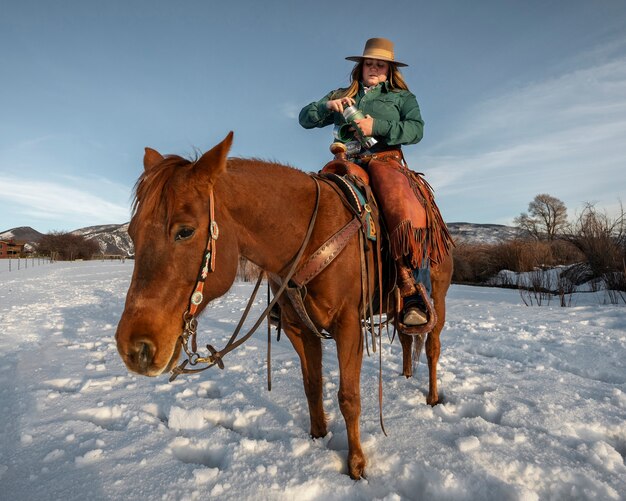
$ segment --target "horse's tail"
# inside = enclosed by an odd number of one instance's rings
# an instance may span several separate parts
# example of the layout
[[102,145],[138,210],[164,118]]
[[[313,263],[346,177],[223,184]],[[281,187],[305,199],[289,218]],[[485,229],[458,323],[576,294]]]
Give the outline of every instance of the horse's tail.
[[428,333],[421,333],[413,336],[412,355],[412,365],[413,373],[416,374],[419,361]]

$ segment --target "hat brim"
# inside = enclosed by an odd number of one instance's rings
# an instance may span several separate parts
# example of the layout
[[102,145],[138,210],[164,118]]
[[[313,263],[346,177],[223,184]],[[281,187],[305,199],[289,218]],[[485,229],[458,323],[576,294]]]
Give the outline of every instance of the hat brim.
[[350,61],[359,62],[363,60],[364,59],[372,59],[385,61],[393,64],[397,66],[398,67],[406,67],[409,65],[404,63],[387,58],[383,57],[360,56],[349,56],[351,57],[346,57],[345,59]]

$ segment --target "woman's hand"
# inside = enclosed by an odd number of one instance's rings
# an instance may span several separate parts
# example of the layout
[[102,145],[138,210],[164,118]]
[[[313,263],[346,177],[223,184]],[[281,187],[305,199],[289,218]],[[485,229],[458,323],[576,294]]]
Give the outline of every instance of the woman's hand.
[[329,110],[340,113],[343,113],[344,108],[355,104],[355,99],[348,97],[343,97],[343,98],[332,100],[327,101],[326,106]]
[[358,120],[353,121],[358,125],[362,132],[366,136],[373,136],[373,127],[374,119],[368,114],[365,118]]

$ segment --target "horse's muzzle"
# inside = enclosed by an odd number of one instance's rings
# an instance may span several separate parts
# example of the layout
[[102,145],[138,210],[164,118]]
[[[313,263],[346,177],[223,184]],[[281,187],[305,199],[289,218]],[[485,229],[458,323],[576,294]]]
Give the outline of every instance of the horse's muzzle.
[[137,341],[130,343],[124,351],[120,350],[123,360],[127,367],[132,371],[142,375],[151,376],[160,375],[163,371],[164,367],[155,367],[155,360],[156,348],[153,342],[147,339],[142,339]]

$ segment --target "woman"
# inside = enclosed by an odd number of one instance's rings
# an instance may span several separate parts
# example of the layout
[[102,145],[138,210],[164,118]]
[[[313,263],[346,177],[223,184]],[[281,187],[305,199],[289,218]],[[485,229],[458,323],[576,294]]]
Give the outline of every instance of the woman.
[[367,117],[356,122],[366,136],[373,136],[379,141],[370,151],[382,151],[391,148],[398,148],[403,144],[414,144],[420,141],[423,135],[423,122],[416,98],[409,90],[398,68],[408,65],[394,60],[393,42],[382,38],[372,38],[366,42],[363,56],[352,56],[345,59],[358,62],[351,73],[351,83],[349,87],[331,92],[319,101],[310,104],[301,110],[299,117],[300,124],[307,129],[326,126],[333,123],[338,126],[345,123],[342,113],[346,106],[356,105]]
[[[362,56],[352,56],[345,59],[357,62],[352,72],[350,86],[330,92],[320,100],[304,107],[299,114],[299,124],[308,129],[335,124],[339,140],[346,143],[349,160],[367,169],[373,189],[379,200],[390,237],[391,254],[396,261],[400,293],[404,301],[403,323],[407,326],[419,326],[427,323],[428,318],[424,295],[430,295],[430,261],[439,262],[448,251],[451,241],[432,196],[430,188],[424,180],[407,169],[400,145],[415,144],[423,138],[423,123],[416,98],[409,90],[398,68],[408,65],[395,60],[393,42],[383,38],[372,38],[367,41]],[[345,127],[338,129],[346,123],[343,114],[345,108],[353,105],[363,112],[364,118],[354,120],[362,136],[371,136],[378,142],[365,150],[358,137],[344,137]],[[419,294],[416,280],[424,285],[425,293]]]

